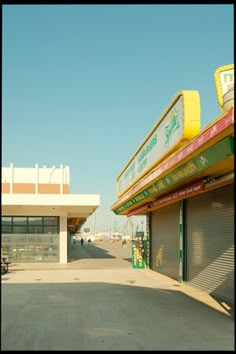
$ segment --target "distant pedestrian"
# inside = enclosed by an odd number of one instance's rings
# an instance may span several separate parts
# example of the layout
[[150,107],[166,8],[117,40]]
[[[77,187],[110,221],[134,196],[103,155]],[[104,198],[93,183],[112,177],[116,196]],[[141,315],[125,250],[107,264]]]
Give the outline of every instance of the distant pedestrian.
[[84,243],[84,239],[82,237],[81,239],[80,243],[81,241],[81,245],[82,247]]

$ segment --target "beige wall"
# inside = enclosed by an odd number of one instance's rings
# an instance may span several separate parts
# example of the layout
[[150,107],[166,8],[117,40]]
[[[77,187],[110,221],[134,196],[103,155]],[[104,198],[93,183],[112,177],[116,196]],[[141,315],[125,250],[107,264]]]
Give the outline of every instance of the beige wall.
[[10,183],[2,183],[2,187],[1,192],[4,193],[10,193]]
[[10,167],[2,167],[2,193],[21,194],[69,194],[69,166],[64,167],[61,165],[59,169],[54,166],[47,168],[48,167],[39,168],[36,163],[35,168],[17,168],[10,164]]
[[[35,194],[36,192],[36,184],[28,183],[13,183],[12,186],[12,192],[16,194]],[[38,187],[38,194],[60,194],[60,190],[61,186],[58,184],[39,184]],[[2,193],[10,193],[10,183],[2,183]],[[62,194],[69,194],[69,186],[67,185],[63,185],[62,188]]]

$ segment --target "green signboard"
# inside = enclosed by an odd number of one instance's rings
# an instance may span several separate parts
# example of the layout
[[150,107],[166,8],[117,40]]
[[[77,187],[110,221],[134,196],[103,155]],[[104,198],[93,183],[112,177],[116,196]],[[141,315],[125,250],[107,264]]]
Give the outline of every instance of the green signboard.
[[149,197],[157,193],[166,189],[182,180],[186,179],[195,174],[225,159],[234,154],[234,140],[231,136],[225,138],[197,156],[181,166],[177,168],[172,172],[165,177],[155,182],[150,186],[137,194],[113,211],[118,214],[132,206]]
[[145,267],[144,256],[144,247],[143,240],[141,239],[135,239],[137,240],[132,240],[132,268],[141,269],[142,269]]

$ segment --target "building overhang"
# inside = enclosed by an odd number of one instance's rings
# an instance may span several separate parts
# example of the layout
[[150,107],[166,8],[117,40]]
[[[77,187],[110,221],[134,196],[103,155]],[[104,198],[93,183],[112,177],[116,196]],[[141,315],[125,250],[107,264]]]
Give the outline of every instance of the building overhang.
[[41,194],[40,195],[34,194],[2,194],[2,212],[1,210],[3,216],[21,216],[26,215],[31,216],[66,216],[69,218],[75,217],[83,219],[87,218],[99,207],[100,203],[100,196],[95,194],[96,195],[79,195],[63,195]]
[[222,115],[209,125],[190,142],[179,149],[142,179],[131,189],[116,202],[112,205],[111,210],[118,215],[130,215],[134,209],[140,208],[141,214],[146,212],[142,206],[156,199],[182,188],[207,177],[216,178],[234,171],[234,108],[227,113]]

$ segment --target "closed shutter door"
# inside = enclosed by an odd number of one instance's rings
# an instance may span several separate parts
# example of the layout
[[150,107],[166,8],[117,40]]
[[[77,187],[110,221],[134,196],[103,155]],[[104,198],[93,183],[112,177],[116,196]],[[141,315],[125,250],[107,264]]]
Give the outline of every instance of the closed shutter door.
[[171,205],[164,207],[152,213],[151,232],[151,268],[157,271],[162,274],[170,277],[174,279],[178,280],[178,261],[179,239],[179,202]]
[[187,217],[186,229],[187,255],[187,281],[192,285],[205,291],[214,296],[233,302],[234,296],[234,196],[234,191],[233,184],[189,199],[187,201],[186,215]]

